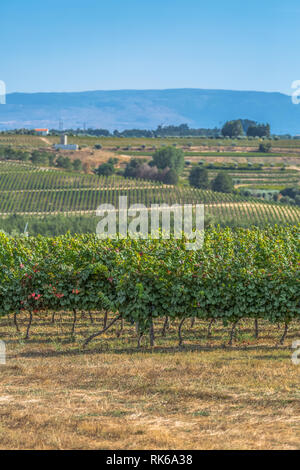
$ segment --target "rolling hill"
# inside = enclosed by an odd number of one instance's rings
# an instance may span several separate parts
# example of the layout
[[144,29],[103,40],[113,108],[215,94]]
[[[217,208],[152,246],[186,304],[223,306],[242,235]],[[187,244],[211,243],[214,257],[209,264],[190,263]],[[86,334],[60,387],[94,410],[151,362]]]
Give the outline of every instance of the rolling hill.
[[7,105],[0,105],[0,131],[5,129],[41,127],[58,128],[58,121],[62,118],[65,128],[72,128],[82,127],[84,122],[89,127],[105,128],[111,130],[117,129],[121,130],[131,128],[154,128],[158,125],[177,124],[186,123],[191,127],[219,127],[228,119],[245,118],[262,122],[270,122],[273,133],[284,134],[282,133],[300,134],[300,106],[293,105],[289,96],[279,93],[269,93],[265,92],[189,89],[168,89],[166,90],[133,90],[99,91],[49,93],[13,93],[7,95]]

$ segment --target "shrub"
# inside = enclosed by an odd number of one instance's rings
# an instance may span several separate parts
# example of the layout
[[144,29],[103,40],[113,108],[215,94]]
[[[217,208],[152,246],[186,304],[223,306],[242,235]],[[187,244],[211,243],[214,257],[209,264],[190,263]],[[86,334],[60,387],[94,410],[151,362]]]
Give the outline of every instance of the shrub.
[[158,150],[154,153],[153,158],[153,164],[159,169],[163,169],[167,168],[167,167],[176,171],[178,175],[183,171],[184,167],[184,154],[182,150],[176,148],[172,147],[165,147]]
[[178,183],[179,178],[178,175],[175,170],[171,169],[167,171],[167,172],[163,177],[162,182],[163,180],[163,183],[171,185],[177,185]]
[[106,162],[106,163],[101,164],[98,168],[94,170],[94,173],[98,175],[99,176],[109,176],[113,175],[115,171],[114,166],[110,163]]
[[206,169],[199,166],[194,166],[191,170],[189,177],[189,181],[190,185],[196,188],[205,189],[209,188],[208,172]]
[[212,187],[213,191],[227,193],[229,193],[233,192],[234,188],[233,181],[231,177],[227,173],[221,172],[220,172],[213,181],[212,183]]
[[271,144],[272,143],[267,142],[269,143],[261,143],[259,146],[259,152],[266,153],[270,152],[272,147]]

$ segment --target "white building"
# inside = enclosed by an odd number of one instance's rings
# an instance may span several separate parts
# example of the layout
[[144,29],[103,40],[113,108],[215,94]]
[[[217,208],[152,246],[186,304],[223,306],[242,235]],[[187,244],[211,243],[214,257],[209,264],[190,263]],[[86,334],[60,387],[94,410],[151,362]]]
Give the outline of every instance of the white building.
[[61,144],[55,144],[54,147],[56,150],[73,150],[77,151],[79,147],[78,146],[77,144],[69,144],[65,145]]
[[38,136],[39,135],[45,136],[49,134],[49,129],[34,129],[34,130]]
[[77,151],[78,149],[78,145],[76,144],[68,144],[68,136],[66,135],[61,135],[60,140],[60,144],[55,144],[54,147],[57,150],[73,150]]

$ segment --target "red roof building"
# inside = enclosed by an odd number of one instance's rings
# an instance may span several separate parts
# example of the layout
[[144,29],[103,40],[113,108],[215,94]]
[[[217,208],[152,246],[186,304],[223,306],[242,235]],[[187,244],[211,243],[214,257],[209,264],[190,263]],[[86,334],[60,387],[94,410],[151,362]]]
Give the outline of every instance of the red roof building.
[[34,129],[35,132],[40,135],[48,135],[49,133],[49,129]]

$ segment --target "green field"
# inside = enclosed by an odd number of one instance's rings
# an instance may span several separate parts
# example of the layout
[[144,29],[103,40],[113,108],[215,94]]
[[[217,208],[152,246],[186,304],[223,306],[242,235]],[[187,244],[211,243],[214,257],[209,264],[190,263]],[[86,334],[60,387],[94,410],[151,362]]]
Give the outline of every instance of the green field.
[[[152,139],[102,138],[83,136],[69,137],[69,143],[76,143],[83,149],[75,155],[84,162],[87,157],[93,159],[95,144],[101,144],[102,148],[98,152],[97,156],[105,161],[111,156],[125,155],[150,158],[156,148],[168,145],[173,145],[184,150],[186,165],[178,186],[167,186],[161,183],[134,179],[125,179],[122,175],[122,164],[118,175],[111,177],[99,177],[91,173],[82,173],[35,166],[30,163],[5,160],[0,161],[0,214],[3,230],[10,230],[13,225],[17,230],[28,221],[37,231],[46,217],[64,216],[71,218],[65,225],[73,232],[76,225],[74,217],[81,216],[80,223],[77,229],[81,233],[85,230],[94,231],[95,223],[95,212],[98,206],[104,203],[113,204],[117,209],[119,196],[127,194],[128,204],[143,203],[150,209],[151,204],[205,204],[206,220],[211,224],[251,226],[252,224],[261,226],[278,223],[298,223],[300,206],[289,206],[273,202],[273,195],[283,188],[299,185],[299,179],[298,156],[300,161],[300,140],[272,141],[272,152],[265,154],[257,151],[260,140],[242,140],[187,138]],[[200,162],[208,169],[209,181],[213,180],[219,172],[225,172],[231,176],[237,191],[232,194],[217,193],[210,190],[202,190],[191,188],[188,182],[189,171]],[[59,141],[59,136],[43,137],[24,135],[0,134],[0,146],[31,151],[38,148],[51,150],[52,144]],[[242,194],[245,190],[252,195],[247,197]],[[247,152],[240,149],[244,146],[248,146]],[[18,217],[12,225],[12,216]],[[60,218],[59,225],[64,224]],[[290,154],[294,160],[290,161]]]

